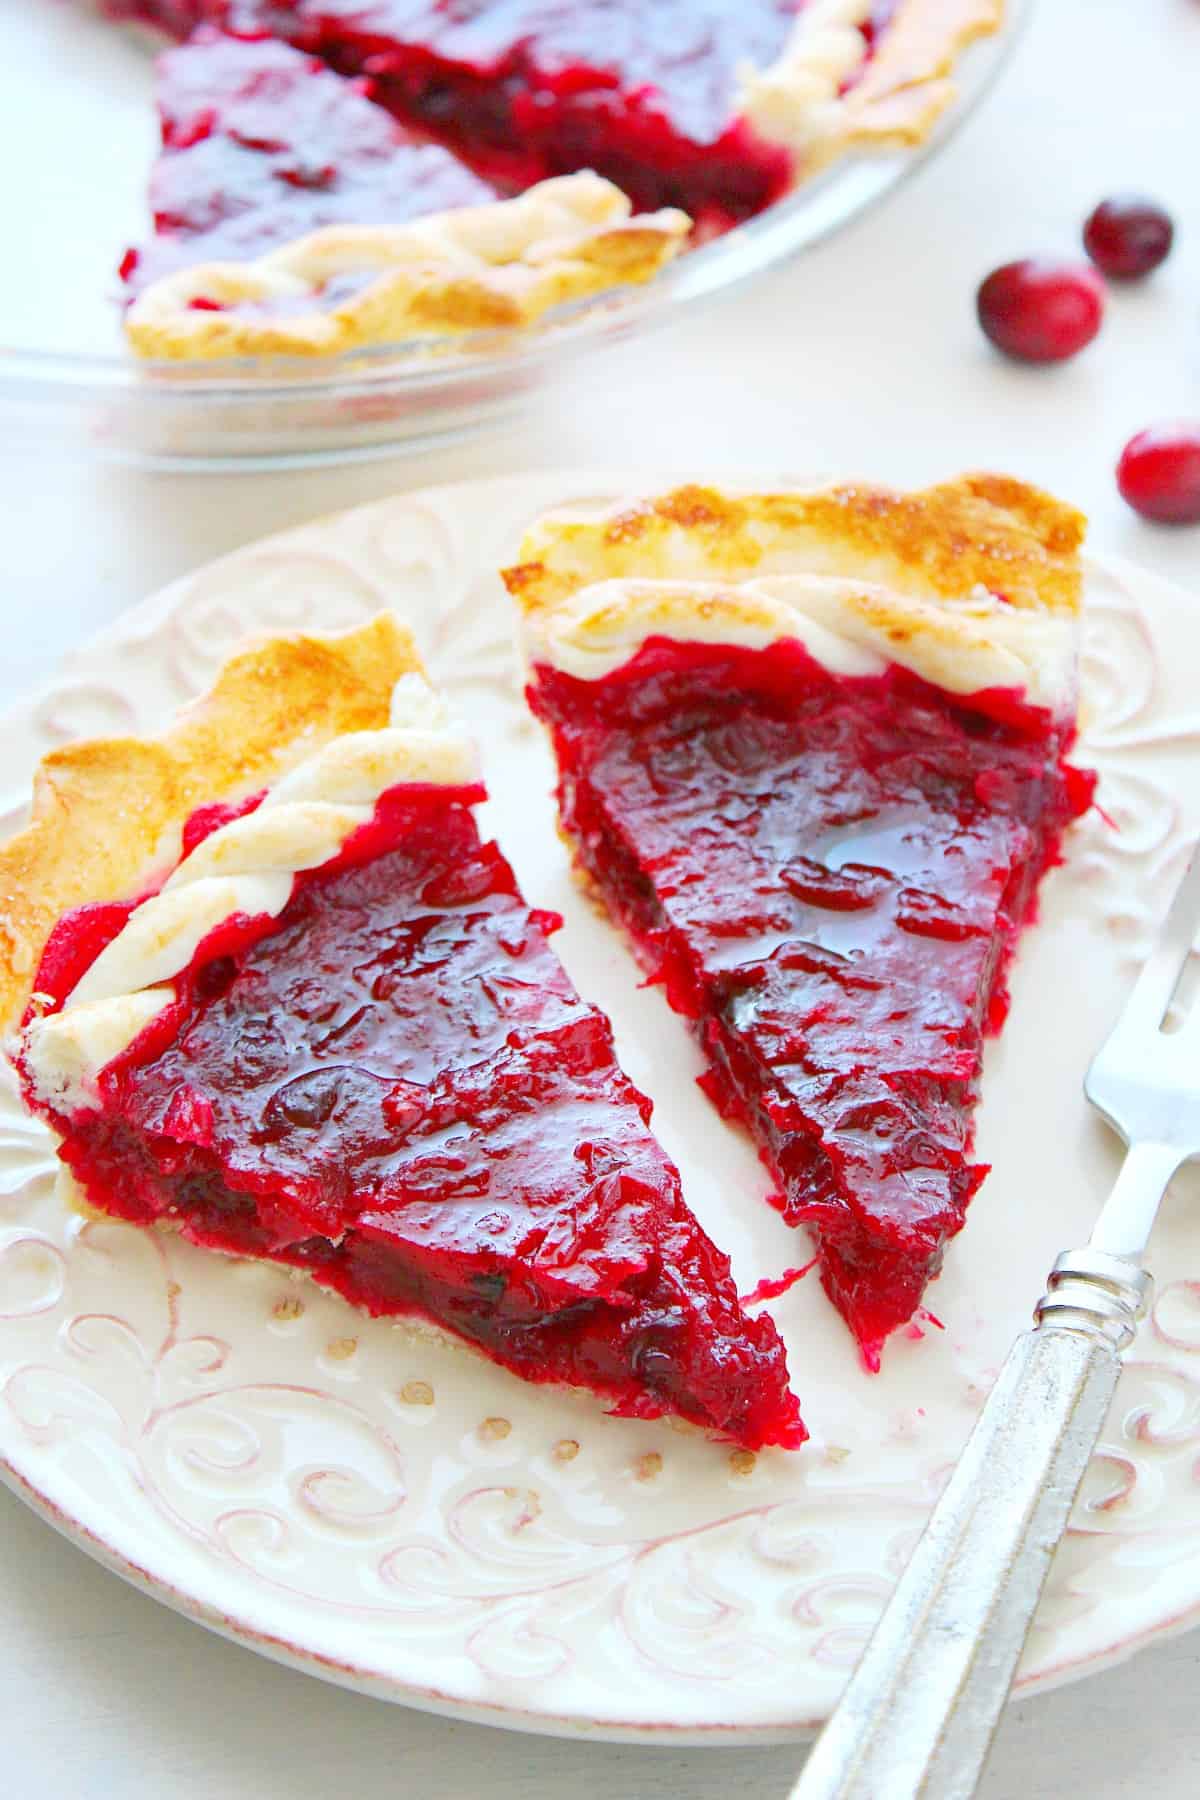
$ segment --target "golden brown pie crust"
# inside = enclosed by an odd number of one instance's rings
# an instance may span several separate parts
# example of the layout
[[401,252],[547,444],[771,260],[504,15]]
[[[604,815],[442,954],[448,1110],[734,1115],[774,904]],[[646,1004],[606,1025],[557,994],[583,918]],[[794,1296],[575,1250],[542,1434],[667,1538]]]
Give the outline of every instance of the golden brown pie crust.
[[973,41],[998,31],[1004,21],[1005,0],[901,0],[861,79],[841,98],[837,130],[829,143],[829,155],[848,147],[910,146],[922,141],[956,94],[950,75],[961,52]]
[[211,691],[190,705],[161,736],[81,740],[50,752],[35,772],[31,823],[0,848],[0,1027],[12,1027],[28,1000],[42,950],[57,919],[77,904],[133,897],[155,872],[177,858],[181,825],[199,805],[254,793],[342,733],[386,727],[393,689],[402,674],[423,671],[410,634],[390,614],[382,614],[360,628],[334,636],[306,634],[268,639],[241,652],[223,666]]
[[521,544],[518,563],[501,573],[510,592],[526,614],[559,608],[583,587],[612,578],[744,580],[786,565],[845,574],[879,583],[897,592],[958,598],[977,586],[1002,595],[1015,607],[1076,614],[1081,596],[1080,548],[1087,523],[1080,512],[1043,491],[1006,476],[976,472],[923,490],[906,492],[861,482],[804,490],[737,494],[692,484],[600,514],[549,514],[530,529]]

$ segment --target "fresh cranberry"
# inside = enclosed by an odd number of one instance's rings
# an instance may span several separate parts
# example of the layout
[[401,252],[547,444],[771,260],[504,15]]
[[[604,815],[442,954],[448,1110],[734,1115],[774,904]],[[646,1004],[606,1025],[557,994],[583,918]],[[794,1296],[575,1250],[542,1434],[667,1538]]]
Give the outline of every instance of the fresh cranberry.
[[1118,487],[1124,499],[1142,516],[1153,521],[1182,524],[1200,523],[1200,421],[1169,423],[1144,430],[1133,437],[1122,452],[1117,471]]
[[1098,276],[1086,266],[1043,259],[1027,259],[1003,265],[987,276],[977,292],[977,308],[980,325],[991,341],[1007,355],[1027,362],[1063,361],[1079,352],[1097,335],[1103,317],[1104,287]]
[[1106,275],[1120,279],[1130,279],[1146,275],[1162,263],[1171,250],[1174,234],[1173,222],[1169,215],[1153,201],[1139,195],[1120,195],[1103,200],[1085,221],[1082,240],[1090,258]]

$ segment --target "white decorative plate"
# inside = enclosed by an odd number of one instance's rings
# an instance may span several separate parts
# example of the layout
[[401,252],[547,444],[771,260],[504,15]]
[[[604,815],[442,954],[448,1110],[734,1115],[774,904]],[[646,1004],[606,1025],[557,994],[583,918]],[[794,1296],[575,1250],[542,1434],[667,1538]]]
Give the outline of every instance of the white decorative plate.
[[[1185,595],[1133,570],[1104,563],[1090,577],[1083,757],[1102,770],[1101,809],[1078,829],[1017,963],[1010,1024],[989,1055],[979,1149],[995,1166],[930,1298],[943,1327],[891,1343],[880,1378],[867,1376],[814,1278],[775,1304],[813,1440],[802,1453],[744,1456],[661,1426],[613,1420],[587,1401],[531,1389],[468,1353],[431,1345],[260,1266],[230,1262],[130,1228],[82,1222],[55,1203],[49,1140],[4,1090],[0,1123],[0,1451],[6,1481],[79,1544],[179,1609],[286,1662],[383,1696],[524,1729],[717,1741],[799,1732],[827,1714],[1057,1250],[1083,1240],[1117,1160],[1113,1143],[1083,1105],[1080,1071],[1112,1017],[1200,820],[1200,717],[1193,695],[1200,617]],[[0,723],[4,829],[17,826],[35,758],[75,733],[152,728],[205,683],[243,631],[350,624],[392,604],[416,626],[435,672],[482,737],[497,829],[531,898],[567,915],[558,946],[581,990],[611,1011],[627,1068],[655,1098],[657,1130],[683,1168],[687,1196],[746,1286],[803,1258],[803,1244],[762,1201],[767,1182],[754,1154],[694,1090],[698,1053],[658,992],[640,989],[620,940],[575,894],[552,822],[550,760],[522,708],[510,653],[507,603],[492,572],[543,505],[617,492],[619,480],[558,475],[431,490],[355,511],[249,548],[158,594],[73,657],[47,694]],[[1200,1617],[1200,1195],[1186,1176],[1169,1199],[1152,1250],[1158,1301],[1135,1347],[1022,1667],[1026,1688],[1068,1679]]]
[[12,441],[154,468],[284,467],[375,454],[419,453],[468,435],[542,392],[544,383],[610,344],[673,322],[682,309],[781,266],[880,202],[951,140],[997,78],[1033,9],[1033,0],[1005,0],[1001,27],[968,47],[955,71],[955,98],[923,146],[848,155],[746,224],[688,253],[651,284],[559,308],[533,332],[465,332],[431,358],[410,344],[268,363],[177,363],[165,370],[137,362],[124,341],[116,266],[126,246],[144,241],[148,225],[145,188],[158,143],[150,53],[166,39],[141,29],[116,30],[94,0],[4,0],[0,92],[0,167],[20,168],[36,146],[37,180],[5,184],[5,231],[26,278],[0,282],[0,395]]

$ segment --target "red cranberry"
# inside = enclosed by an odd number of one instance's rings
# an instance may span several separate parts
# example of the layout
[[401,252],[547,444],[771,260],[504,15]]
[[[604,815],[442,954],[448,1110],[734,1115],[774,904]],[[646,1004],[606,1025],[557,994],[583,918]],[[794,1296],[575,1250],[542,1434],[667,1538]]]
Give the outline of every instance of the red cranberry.
[[1153,201],[1139,195],[1120,195],[1103,200],[1085,221],[1082,240],[1090,258],[1106,275],[1120,279],[1136,278],[1149,273],[1164,261],[1173,245],[1174,227],[1170,216]]
[[1141,516],[1155,521],[1180,524],[1200,523],[1200,421],[1170,423],[1147,429],[1133,437],[1122,452],[1117,471],[1118,486],[1123,497]]
[[1051,362],[1070,358],[1092,341],[1101,326],[1105,292],[1099,277],[1088,266],[1043,259],[1027,259],[1000,266],[985,279],[977,293],[977,308],[980,325],[991,341],[1010,357],[1033,362]]

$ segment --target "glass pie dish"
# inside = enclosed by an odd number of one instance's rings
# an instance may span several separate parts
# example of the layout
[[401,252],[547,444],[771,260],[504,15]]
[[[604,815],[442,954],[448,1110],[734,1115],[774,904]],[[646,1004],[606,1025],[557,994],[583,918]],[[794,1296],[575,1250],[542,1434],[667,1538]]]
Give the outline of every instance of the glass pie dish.
[[7,284],[0,300],[0,405],[23,442],[148,468],[274,467],[428,449],[458,439],[516,406],[575,358],[670,322],[684,308],[784,262],[840,228],[896,187],[967,118],[1001,68],[1031,8],[1031,0],[1010,0],[1003,29],[969,48],[957,72],[958,99],[920,149],[847,157],[747,223],[690,251],[649,284],[563,305],[529,328],[475,331],[447,340],[389,344],[327,357],[155,363],[133,359],[122,338],[116,267],[122,248],[144,233],[144,188],[155,140],[148,39],[112,27],[85,8],[53,4],[22,9],[9,21],[0,140],[10,168],[19,167],[35,131],[42,163],[38,181],[10,194],[10,238],[37,279]]

